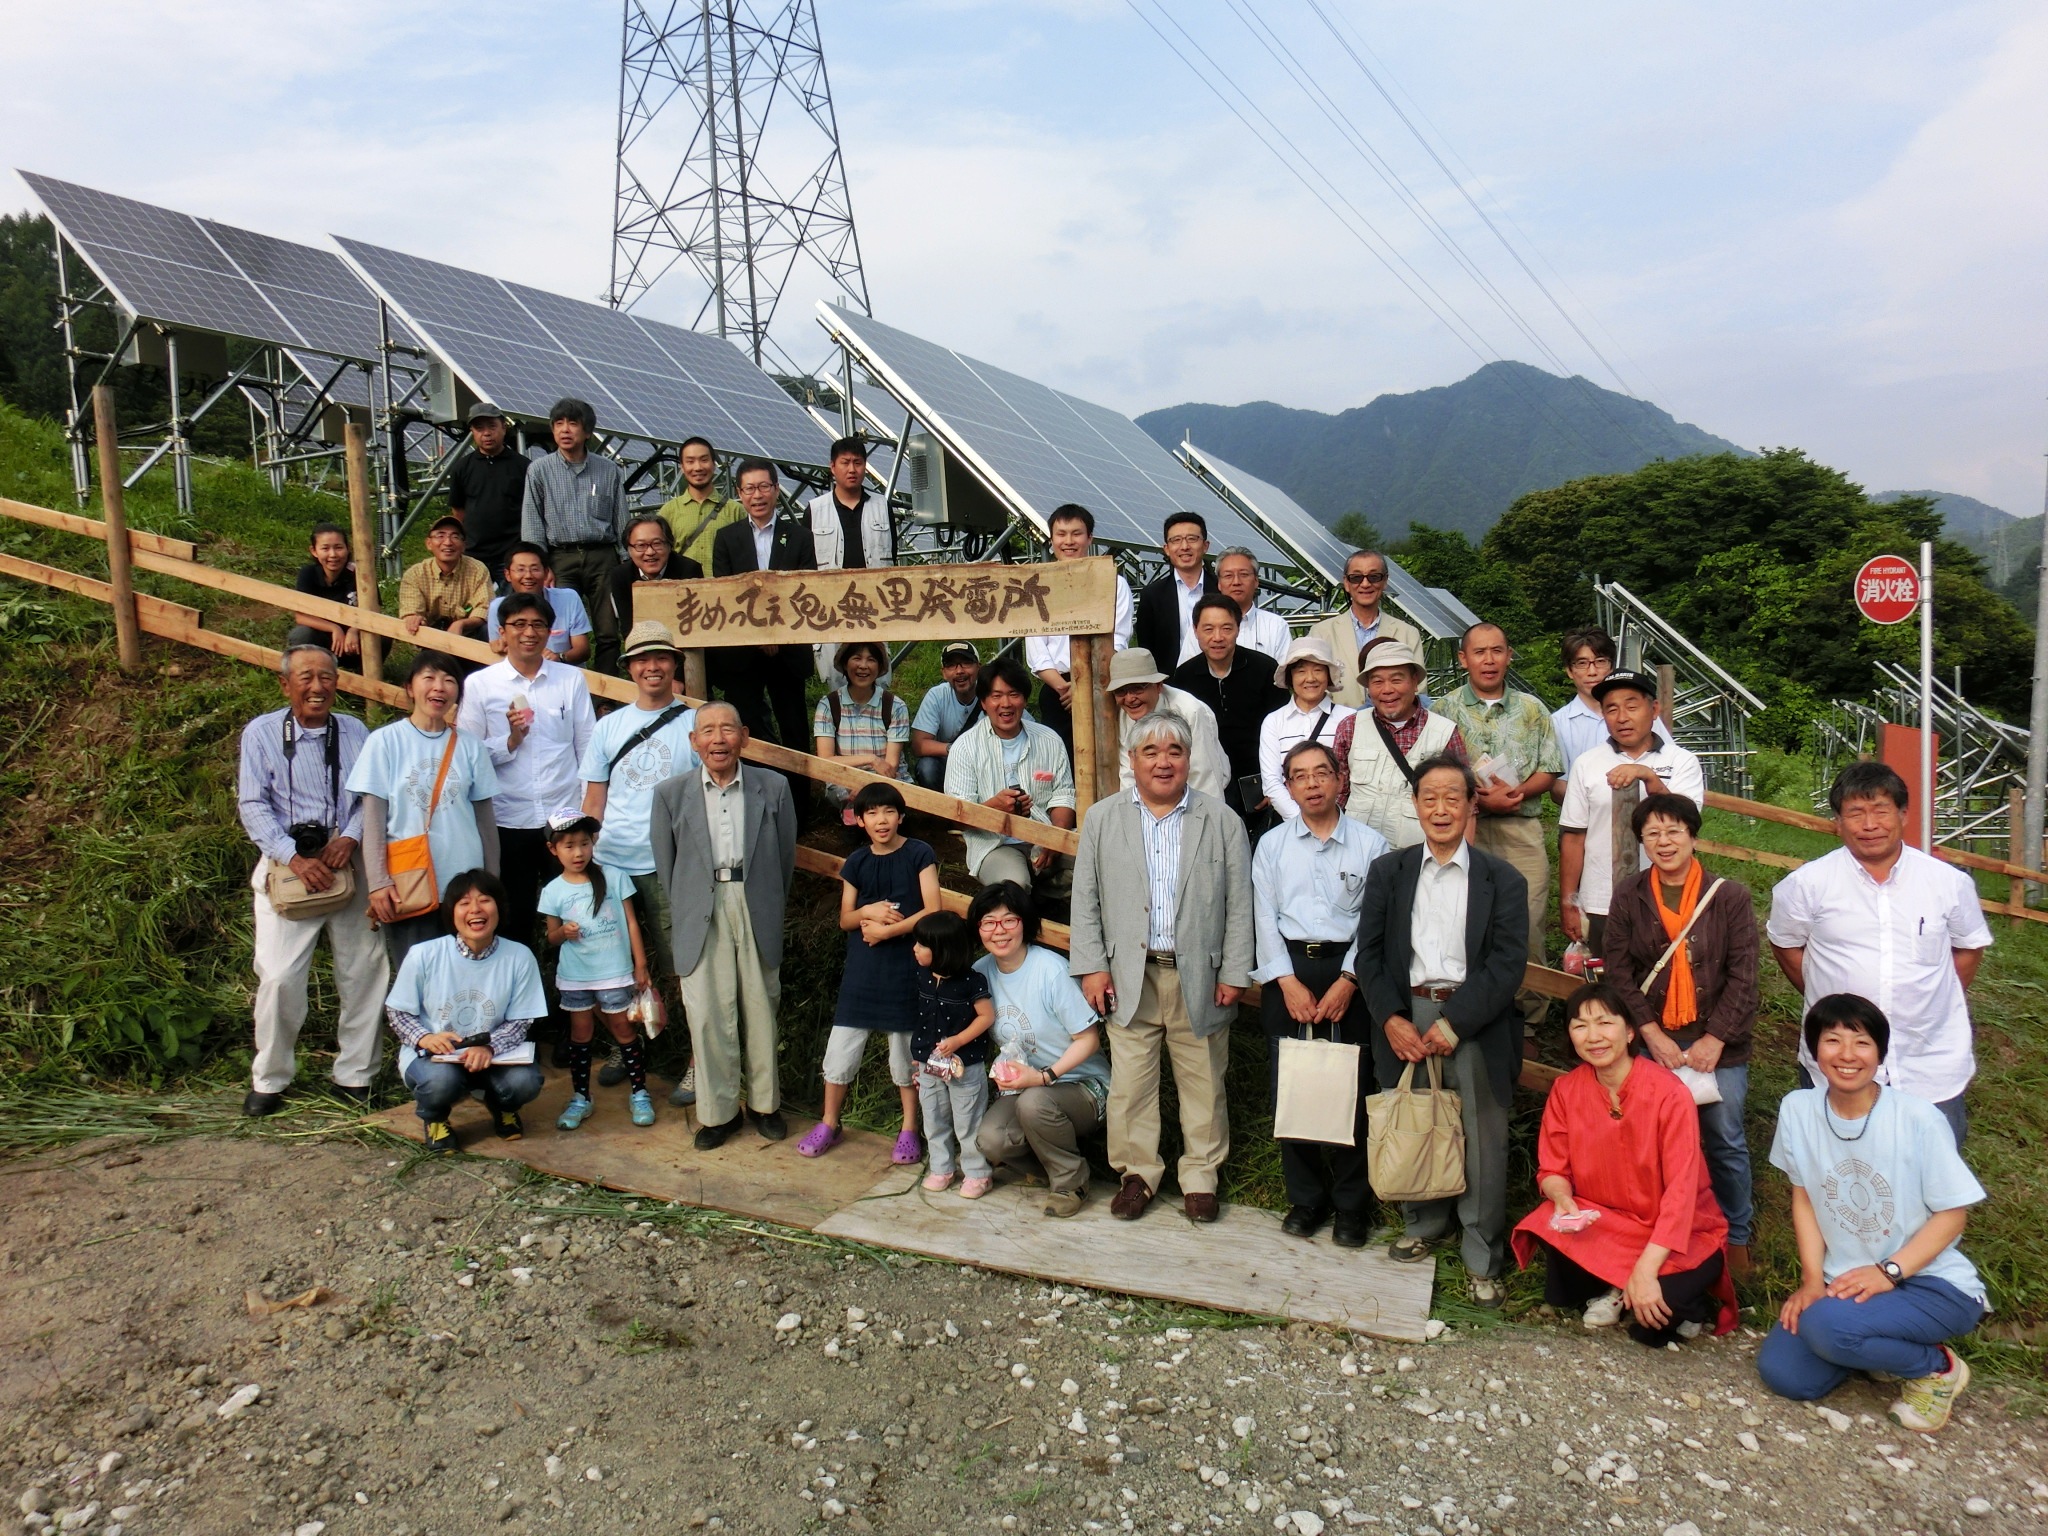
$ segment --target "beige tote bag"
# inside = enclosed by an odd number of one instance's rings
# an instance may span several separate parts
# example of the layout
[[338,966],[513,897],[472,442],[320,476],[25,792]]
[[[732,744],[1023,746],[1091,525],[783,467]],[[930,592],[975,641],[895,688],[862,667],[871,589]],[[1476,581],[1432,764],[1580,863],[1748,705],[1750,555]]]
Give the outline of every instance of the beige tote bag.
[[1278,1076],[1273,1135],[1277,1139],[1355,1146],[1360,1046],[1306,1036],[1279,1040]]
[[1461,1095],[1442,1086],[1442,1057],[1428,1057],[1428,1087],[1414,1088],[1415,1062],[1407,1064],[1394,1090],[1373,1095],[1367,1100],[1369,1120],[1368,1175],[1373,1192],[1384,1201],[1425,1201],[1460,1196],[1466,1189]]

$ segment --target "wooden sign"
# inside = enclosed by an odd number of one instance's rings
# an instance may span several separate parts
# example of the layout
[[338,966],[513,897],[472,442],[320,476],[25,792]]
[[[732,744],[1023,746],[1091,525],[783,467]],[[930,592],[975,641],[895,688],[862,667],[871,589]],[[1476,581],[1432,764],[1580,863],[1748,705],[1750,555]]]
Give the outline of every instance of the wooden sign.
[[853,570],[763,572],[693,581],[636,582],[633,621],[658,620],[668,626],[680,647],[841,643],[863,638],[889,642],[1109,633],[1114,622],[1115,568],[1108,556],[1040,564],[997,563],[887,567]]

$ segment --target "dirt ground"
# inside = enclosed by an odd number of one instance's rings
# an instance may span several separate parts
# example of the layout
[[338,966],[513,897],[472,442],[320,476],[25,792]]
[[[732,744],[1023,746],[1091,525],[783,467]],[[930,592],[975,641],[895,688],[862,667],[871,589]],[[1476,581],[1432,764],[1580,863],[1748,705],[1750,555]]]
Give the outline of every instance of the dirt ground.
[[[98,1146],[0,1166],[0,1508],[15,1528],[74,1532],[430,1536],[492,1531],[995,1532],[1389,1531],[1422,1536],[1608,1529],[1651,1533],[2040,1531],[2048,1514],[2048,1431],[1979,1390],[1942,1437],[1913,1436],[1885,1422],[1882,1388],[1853,1383],[1820,1411],[1772,1399],[1756,1383],[1751,1335],[1660,1352],[1574,1329],[1452,1327],[1432,1344],[1395,1347],[1301,1327],[1215,1326],[1220,1319],[779,1234],[702,1213],[641,1206],[476,1159],[417,1165],[402,1148],[334,1139],[193,1139]],[[333,1294],[312,1305],[265,1310],[318,1286]]]

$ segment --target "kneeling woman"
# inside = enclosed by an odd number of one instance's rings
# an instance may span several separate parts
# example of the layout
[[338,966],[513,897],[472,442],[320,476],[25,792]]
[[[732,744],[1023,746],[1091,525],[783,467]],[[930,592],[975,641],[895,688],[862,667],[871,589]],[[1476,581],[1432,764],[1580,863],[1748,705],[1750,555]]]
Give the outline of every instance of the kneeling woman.
[[497,1136],[514,1140],[524,1133],[518,1110],[540,1092],[542,1079],[527,1032],[548,1011],[539,969],[530,949],[497,936],[507,892],[498,877],[479,868],[455,875],[447,884],[441,915],[445,934],[408,951],[386,1001],[387,1020],[402,1044],[398,1064],[401,1077],[413,1091],[427,1147],[438,1153],[458,1150],[448,1119],[453,1106],[474,1091],[481,1089]]
[[1857,1370],[1894,1376],[1904,1383],[1889,1417],[1907,1429],[1931,1433],[1944,1427],[1969,1377],[1968,1367],[1945,1342],[1971,1332],[1988,1309],[1983,1283],[1958,1246],[1970,1206],[1985,1199],[1985,1190],[1962,1160],[1945,1117],[1934,1104],[1876,1082],[1891,1032],[1884,1012],[1864,998],[1838,993],[1819,1000],[1807,1014],[1803,1034],[1823,1081],[1783,1099],[1769,1160],[1793,1183],[1793,1218],[1803,1278],[1758,1352],[1758,1371],[1769,1389],[1793,1400],[1821,1399]]
[[1728,1227],[1712,1191],[1691,1094],[1675,1075],[1652,1061],[1629,1054],[1637,1034],[1620,993],[1604,983],[1581,987],[1566,1003],[1569,1036],[1582,1064],[1553,1084],[1543,1113],[1538,1150],[1539,1188],[1548,1201],[1518,1224],[1511,1241],[1524,1267],[1541,1250],[1546,1261],[1545,1300],[1555,1306],[1583,1308],[1586,1327],[1612,1326],[1629,1313],[1631,1337],[1652,1347],[1695,1336],[1709,1323],[1722,1333],[1734,1326],[1735,1314],[1723,1254]]

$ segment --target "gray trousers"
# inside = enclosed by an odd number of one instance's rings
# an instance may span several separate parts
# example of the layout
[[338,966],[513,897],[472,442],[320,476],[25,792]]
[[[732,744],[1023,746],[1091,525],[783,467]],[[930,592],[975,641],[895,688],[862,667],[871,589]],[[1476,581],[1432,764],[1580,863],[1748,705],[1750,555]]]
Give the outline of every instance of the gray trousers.
[[1042,1168],[1050,1188],[1057,1193],[1084,1191],[1089,1181],[1089,1163],[1079,1149],[1080,1139],[1098,1129],[1101,1123],[1094,1096],[1080,1082],[1063,1082],[1048,1086],[1031,1087],[1015,1095],[1000,1095],[987,1107],[976,1139],[980,1150],[991,1164],[1029,1173],[1034,1160]]
[[931,1174],[948,1174],[959,1171],[969,1178],[989,1178],[991,1167],[978,1142],[986,1111],[990,1084],[985,1063],[969,1064],[959,1079],[944,1078],[920,1068],[916,1077]]
[[[1495,1098],[1483,1052],[1476,1041],[1462,1039],[1445,1066],[1445,1086],[1460,1093],[1465,1150],[1466,1192],[1453,1199],[1401,1203],[1406,1237],[1432,1242],[1448,1236],[1454,1219],[1462,1229],[1461,1256],[1470,1275],[1493,1278],[1504,1273],[1507,1227],[1508,1111]],[[1414,998],[1412,1023],[1424,1034],[1441,1015],[1441,1006],[1425,998]]]

